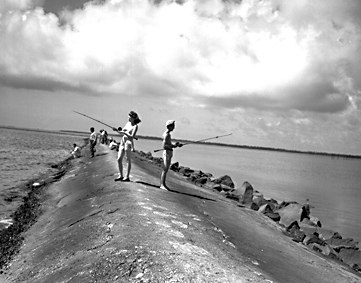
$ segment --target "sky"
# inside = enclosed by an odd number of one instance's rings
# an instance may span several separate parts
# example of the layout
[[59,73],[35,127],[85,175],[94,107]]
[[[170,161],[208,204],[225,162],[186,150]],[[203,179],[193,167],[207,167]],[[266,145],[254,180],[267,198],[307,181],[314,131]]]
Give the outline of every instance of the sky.
[[105,126],[72,112],[77,111],[117,127],[126,125],[129,111],[136,111],[141,119],[138,135],[162,137],[167,119],[176,120],[176,130],[171,134],[173,138],[195,140],[233,133],[215,142],[244,145],[361,155],[361,0],[330,0],[326,1],[304,0],[214,0],[192,1],[98,0],[94,1],[68,0],[0,0],[0,125],[43,129],[88,131],[92,125],[99,131]]

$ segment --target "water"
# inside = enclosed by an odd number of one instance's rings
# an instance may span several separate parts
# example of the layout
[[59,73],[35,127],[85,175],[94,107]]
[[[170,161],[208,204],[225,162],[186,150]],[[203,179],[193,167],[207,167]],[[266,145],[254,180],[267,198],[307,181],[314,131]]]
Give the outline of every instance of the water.
[[[344,237],[349,237],[361,242],[361,207],[358,203],[361,199],[361,159],[351,159],[333,158],[328,156],[301,154],[272,151],[257,150],[194,144],[190,144],[174,151],[173,163],[178,161],[181,165],[211,173],[216,177],[228,174],[238,188],[246,181],[250,182],[255,189],[263,193],[266,198],[273,198],[279,201],[296,201],[303,204],[308,197],[312,206],[311,214],[319,218],[324,227],[337,231]],[[56,171],[50,167],[68,157],[73,143],[83,145],[85,135],[76,135],[0,128],[0,141],[2,146],[0,152],[0,220],[9,217],[26,193],[21,185],[43,173],[50,174]],[[153,156],[161,157],[162,152],[154,153],[154,149],[163,148],[160,140],[139,139],[135,144],[135,149],[147,152],[152,152]],[[7,201],[11,197],[11,202]]]
[[57,171],[50,166],[64,160],[71,155],[69,153],[73,147],[73,143],[80,145],[84,145],[84,137],[65,134],[3,128],[0,127],[0,141],[1,145],[0,154],[0,220],[8,218],[13,211],[21,204],[22,199],[27,193],[22,185],[30,180],[35,178],[41,174],[50,174]]
[[[228,174],[232,179],[236,187],[240,187],[245,180],[251,183],[253,188],[263,193],[266,198],[273,198],[279,201],[296,201],[302,204],[309,198],[312,206],[311,214],[319,218],[324,228],[339,232],[345,238],[349,237],[361,242],[361,207],[359,203],[361,199],[361,159],[354,159],[334,158],[330,156],[314,155],[272,151],[247,149],[194,144],[190,144],[179,149],[175,149],[172,163],[178,161],[180,165],[210,173],[217,177]],[[139,139],[136,143],[136,148],[151,153],[156,157],[161,157],[162,152],[154,153],[154,149],[163,148],[160,140],[153,140]]]

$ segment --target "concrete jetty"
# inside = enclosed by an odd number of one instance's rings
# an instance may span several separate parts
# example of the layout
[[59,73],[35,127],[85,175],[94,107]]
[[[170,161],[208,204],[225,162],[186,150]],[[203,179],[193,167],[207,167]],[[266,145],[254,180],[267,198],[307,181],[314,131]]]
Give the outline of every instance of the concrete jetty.
[[61,179],[45,189],[41,201],[41,213],[36,222],[23,234],[24,240],[18,252],[0,276],[0,282],[155,282],[325,282],[361,282],[360,276],[344,266],[304,247],[283,234],[279,226],[269,218],[255,211],[240,206],[216,192],[194,185],[176,172],[168,172],[167,181],[171,191],[159,190],[159,179],[161,168],[156,164],[134,153],[131,175],[131,182],[113,182],[117,174],[116,152],[103,145],[99,145],[96,158],[89,158],[89,153],[85,150],[85,156],[71,161],[71,165]]

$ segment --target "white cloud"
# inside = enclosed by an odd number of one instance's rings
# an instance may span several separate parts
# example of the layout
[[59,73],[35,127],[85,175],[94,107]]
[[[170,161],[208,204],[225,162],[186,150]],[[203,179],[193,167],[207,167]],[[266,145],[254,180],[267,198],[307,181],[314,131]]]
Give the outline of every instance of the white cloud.
[[[351,0],[307,1],[264,0],[222,1],[218,0],[200,1],[162,1],[156,4],[149,1],[108,0],[103,3],[89,2],[81,9],[63,12],[59,17],[40,8],[42,1],[9,0],[1,2],[0,47],[4,56],[0,56],[0,85],[16,88],[50,91],[74,91],[95,96],[115,94],[121,96],[162,97],[162,101],[174,107],[198,107],[203,110],[223,108],[226,113],[241,113],[245,110],[254,109],[264,114],[263,124],[256,119],[250,119],[240,131],[257,127],[257,137],[282,137],[289,132],[303,136],[302,140],[306,143],[308,135],[317,135],[317,123],[326,117],[331,121],[337,121],[342,117],[346,120],[338,128],[341,132],[343,125],[354,132],[360,122],[356,117],[360,108],[361,70],[361,39],[360,2]],[[333,123],[322,121],[329,126]]]
[[26,11],[32,9],[37,6],[41,6],[44,4],[44,0],[2,0],[0,3],[0,13],[1,15],[7,12],[12,11]]
[[[41,89],[69,89],[97,93],[105,92],[138,94],[149,91],[149,95],[164,94],[215,98],[226,107],[229,96],[240,104],[248,100],[248,106],[266,108],[291,108],[315,111],[341,111],[347,107],[346,97],[353,94],[354,88],[345,93],[344,84],[357,79],[353,68],[358,68],[355,50],[359,43],[359,31],[355,21],[350,19],[335,28],[331,22],[346,19],[347,14],[337,13],[335,5],[318,5],[305,1],[290,5],[288,1],[260,1],[224,2],[215,0],[202,2],[186,1],[181,5],[174,2],[164,1],[157,5],[144,1],[118,1],[112,0],[100,5],[94,5],[90,2],[81,9],[65,13],[63,19],[59,19],[53,14],[45,14],[41,8],[33,8],[37,2],[25,1],[6,1],[8,9],[3,10],[1,20],[4,24],[1,30],[6,57],[0,61],[3,83],[13,87],[37,87]],[[347,44],[340,44],[340,38],[346,38]],[[32,85],[28,82],[34,80],[38,82]],[[360,85],[356,80],[353,85]]]

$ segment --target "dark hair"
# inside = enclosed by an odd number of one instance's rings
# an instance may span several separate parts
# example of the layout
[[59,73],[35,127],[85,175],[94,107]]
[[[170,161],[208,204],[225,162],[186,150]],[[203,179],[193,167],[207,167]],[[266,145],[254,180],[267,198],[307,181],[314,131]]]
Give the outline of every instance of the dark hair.
[[130,111],[130,113],[128,115],[132,118],[134,119],[134,124],[137,124],[141,122],[141,120],[139,118],[138,114],[134,111]]
[[94,131],[94,127],[91,127],[90,130],[92,133]]
[[138,114],[134,111],[130,111],[128,115],[133,118],[135,119],[138,118]]

